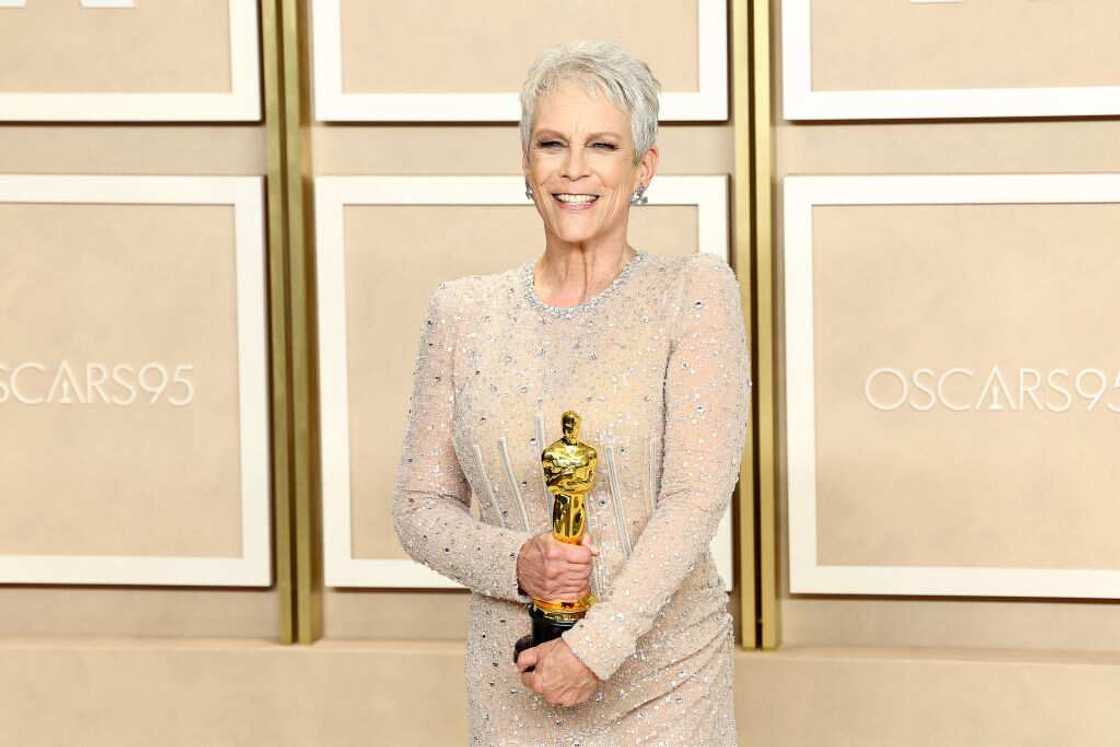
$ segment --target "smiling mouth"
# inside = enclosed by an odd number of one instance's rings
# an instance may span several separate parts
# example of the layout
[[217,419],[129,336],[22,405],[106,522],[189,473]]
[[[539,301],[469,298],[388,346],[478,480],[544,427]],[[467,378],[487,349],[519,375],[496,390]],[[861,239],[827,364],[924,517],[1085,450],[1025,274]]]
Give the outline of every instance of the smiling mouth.
[[589,206],[598,200],[599,196],[590,194],[554,193],[553,197],[562,204],[570,206]]

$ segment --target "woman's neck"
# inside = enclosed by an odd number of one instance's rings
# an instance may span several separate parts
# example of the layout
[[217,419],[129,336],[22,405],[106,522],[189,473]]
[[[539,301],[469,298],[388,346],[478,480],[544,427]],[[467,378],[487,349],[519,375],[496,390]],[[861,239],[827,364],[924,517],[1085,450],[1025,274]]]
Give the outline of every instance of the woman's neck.
[[637,253],[626,241],[604,244],[548,242],[545,252],[534,265],[534,285],[538,298],[551,305],[568,306],[583,303],[607,288]]

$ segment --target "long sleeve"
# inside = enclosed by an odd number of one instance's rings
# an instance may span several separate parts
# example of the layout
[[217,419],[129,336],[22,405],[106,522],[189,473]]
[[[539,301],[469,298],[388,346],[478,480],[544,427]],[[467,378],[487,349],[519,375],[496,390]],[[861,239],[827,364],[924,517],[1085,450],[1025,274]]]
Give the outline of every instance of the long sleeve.
[[725,512],[738,477],[751,401],[750,361],[738,284],[731,269],[720,259],[700,254],[684,270],[679,313],[668,360],[665,383],[665,434],[662,479],[657,505],[613,585],[611,597],[595,606],[563,637],[576,655],[601,679],[608,679],[636,649],[637,640],[653,626],[656,617],[707,549]]
[[453,366],[457,319],[453,282],[439,285],[430,297],[415,363],[407,429],[392,498],[393,526],[404,549],[417,561],[479,593],[513,601],[528,601],[518,591],[516,561],[521,545],[532,535],[477,521],[469,513],[470,488],[453,447],[452,422],[454,407]]

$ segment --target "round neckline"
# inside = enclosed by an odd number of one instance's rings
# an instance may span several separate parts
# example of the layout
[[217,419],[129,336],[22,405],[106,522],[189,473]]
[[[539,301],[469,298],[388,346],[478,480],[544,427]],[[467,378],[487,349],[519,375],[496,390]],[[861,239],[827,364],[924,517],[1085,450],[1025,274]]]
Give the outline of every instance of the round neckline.
[[635,255],[630,258],[608,286],[584,302],[570,306],[558,306],[547,304],[538,297],[535,288],[534,267],[536,260],[530,260],[523,265],[522,272],[522,285],[525,297],[531,306],[550,313],[565,316],[573,315],[594,307],[598,305],[616,291],[633,271],[634,267],[641,263],[646,254],[642,250],[635,248]]

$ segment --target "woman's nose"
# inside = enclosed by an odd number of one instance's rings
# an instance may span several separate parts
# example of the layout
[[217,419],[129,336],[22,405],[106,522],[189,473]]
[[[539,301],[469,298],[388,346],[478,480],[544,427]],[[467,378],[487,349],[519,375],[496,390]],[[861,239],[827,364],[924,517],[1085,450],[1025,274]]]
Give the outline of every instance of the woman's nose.
[[563,165],[562,175],[571,179],[575,179],[585,175],[585,160],[583,157],[583,149],[577,146],[573,146],[568,149],[566,158]]

